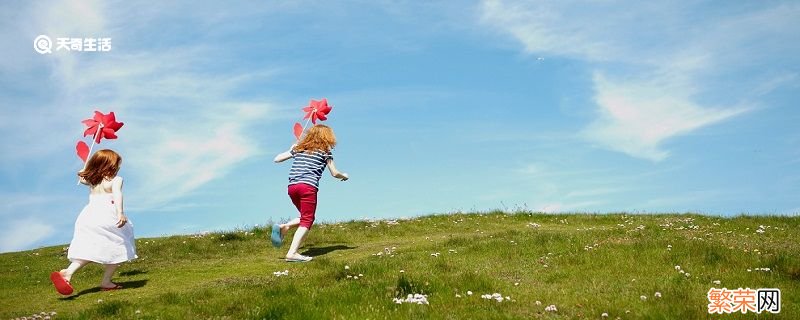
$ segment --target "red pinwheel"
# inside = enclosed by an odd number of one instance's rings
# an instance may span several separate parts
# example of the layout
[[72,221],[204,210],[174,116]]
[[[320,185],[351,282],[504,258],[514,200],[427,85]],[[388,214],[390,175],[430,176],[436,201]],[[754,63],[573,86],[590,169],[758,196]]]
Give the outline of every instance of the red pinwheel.
[[95,144],[100,143],[101,139],[117,139],[116,132],[125,124],[116,120],[114,112],[109,112],[109,114],[104,114],[98,111],[95,111],[93,118],[86,119],[81,122],[88,127],[84,132],[84,137],[91,135],[92,137],[92,146],[90,147],[83,141],[78,141],[76,148],[77,155],[86,163],[92,149]]
[[93,118],[88,119],[81,121],[88,127],[84,133],[84,137],[86,136],[93,135],[95,143],[100,143],[102,138],[111,139],[117,139],[116,133],[125,123],[116,122],[114,111],[106,115],[96,110]]
[[299,123],[295,123],[293,128],[293,132],[296,138],[296,139],[300,140],[299,139],[302,134],[304,130],[304,129]]
[[306,122],[304,126],[301,126],[300,123],[295,123],[293,128],[293,132],[297,140],[299,140],[307,125],[309,120],[315,125],[317,120],[323,121],[327,120],[327,115],[332,110],[332,106],[329,106],[326,97],[318,101],[316,100],[311,100],[308,106],[304,107],[302,110],[306,113],[303,119],[306,119]]
[[78,141],[77,145],[76,146],[76,150],[79,157],[82,161],[86,162],[88,157],[89,151],[90,153],[89,146],[83,141]]
[[316,124],[316,120],[318,119],[322,121],[327,120],[327,115],[332,109],[332,107],[328,105],[327,99],[323,98],[322,100],[318,101],[312,99],[307,107],[303,108],[303,111],[307,113],[303,119],[311,119],[312,123]]

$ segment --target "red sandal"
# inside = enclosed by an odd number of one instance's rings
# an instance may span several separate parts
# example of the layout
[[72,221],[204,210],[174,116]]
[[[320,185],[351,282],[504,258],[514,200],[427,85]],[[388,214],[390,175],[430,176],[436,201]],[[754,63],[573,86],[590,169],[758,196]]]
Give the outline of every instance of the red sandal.
[[120,285],[116,284],[115,285],[114,287],[109,287],[107,288],[101,287],[102,292],[103,291],[109,291],[121,289],[124,288]]
[[74,290],[72,286],[69,281],[65,279],[61,273],[57,271],[51,273],[50,278],[58,293],[64,295],[68,295],[72,294]]

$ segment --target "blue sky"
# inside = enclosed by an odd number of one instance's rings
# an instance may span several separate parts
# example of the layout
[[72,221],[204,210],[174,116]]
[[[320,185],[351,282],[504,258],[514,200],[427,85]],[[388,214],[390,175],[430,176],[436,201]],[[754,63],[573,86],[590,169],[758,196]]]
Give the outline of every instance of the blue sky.
[[[432,2],[356,1],[333,4],[325,1],[198,3],[189,0],[155,4],[149,1],[5,1],[0,4],[0,35],[4,40],[0,64],[0,253],[68,243],[77,214],[87,201],[87,190],[75,185],[75,173],[82,166],[73,149],[84,128],[80,122],[96,109],[115,112],[124,125],[117,140],[105,140],[99,145],[122,153],[126,209],[139,237],[229,229],[291,218],[296,214],[285,192],[289,163],[273,164],[271,159],[292,144],[291,128],[310,98],[327,97],[334,108],[327,123],[334,128],[340,143],[335,152],[337,166],[352,177],[344,183],[326,176],[321,183],[318,221],[400,217],[460,211],[525,209],[548,212],[694,212],[717,215],[758,214],[796,215],[800,210],[800,107],[800,4],[793,1],[652,1],[496,1]],[[42,55],[32,49],[33,39],[42,34],[52,37],[111,37],[111,52],[58,52]]]

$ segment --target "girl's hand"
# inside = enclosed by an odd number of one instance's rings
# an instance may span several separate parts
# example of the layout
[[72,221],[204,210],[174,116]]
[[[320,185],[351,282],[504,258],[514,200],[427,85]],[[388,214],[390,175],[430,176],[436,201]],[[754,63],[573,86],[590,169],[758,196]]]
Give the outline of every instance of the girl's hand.
[[123,214],[119,214],[119,219],[116,225],[118,229],[124,226],[127,222],[128,221],[126,216]]

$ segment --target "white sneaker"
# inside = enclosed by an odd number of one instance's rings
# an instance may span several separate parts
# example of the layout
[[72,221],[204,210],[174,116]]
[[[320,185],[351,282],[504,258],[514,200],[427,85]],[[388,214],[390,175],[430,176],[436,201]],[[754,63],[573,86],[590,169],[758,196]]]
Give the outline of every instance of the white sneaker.
[[312,260],[314,258],[313,257],[301,255],[299,254],[295,254],[295,255],[291,257],[287,257],[285,260],[288,262],[308,262]]

